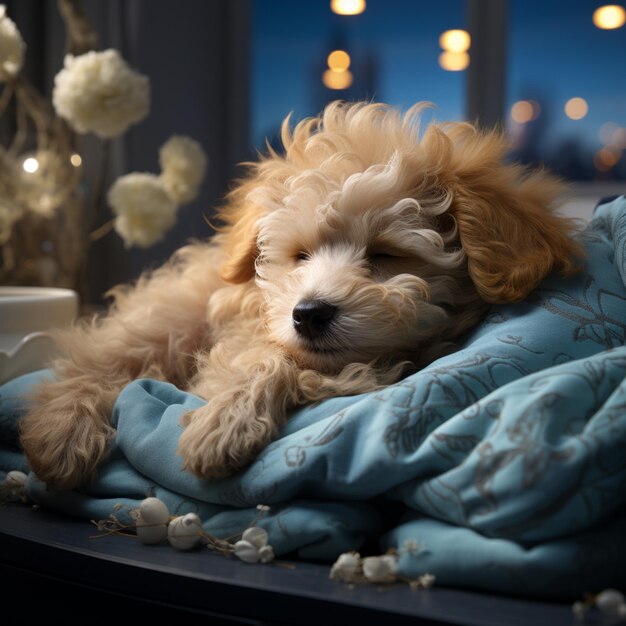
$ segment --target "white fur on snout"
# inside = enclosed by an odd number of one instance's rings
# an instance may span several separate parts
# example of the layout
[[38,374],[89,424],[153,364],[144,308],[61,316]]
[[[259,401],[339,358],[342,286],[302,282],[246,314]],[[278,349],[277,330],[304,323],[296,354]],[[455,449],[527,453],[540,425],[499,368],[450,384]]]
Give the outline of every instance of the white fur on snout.
[[365,251],[349,245],[337,245],[330,247],[323,247],[312,255],[297,271],[300,281],[299,289],[302,295],[302,299],[311,300],[321,300],[341,308],[342,302],[349,298],[350,292],[354,290],[358,281],[366,279],[369,273],[365,257]]
[[[266,322],[270,335],[301,361],[319,363],[320,359],[332,359],[337,365],[355,361],[366,362],[414,347],[424,338],[431,337],[436,327],[446,324],[447,316],[440,308],[428,303],[429,289],[425,280],[410,274],[398,274],[383,282],[373,279],[363,249],[346,244],[321,248],[295,268],[286,272],[282,266],[264,267],[262,278],[258,281],[266,296]],[[293,323],[293,309],[300,301],[320,300],[338,307],[337,314],[325,331],[312,344],[298,335]]]

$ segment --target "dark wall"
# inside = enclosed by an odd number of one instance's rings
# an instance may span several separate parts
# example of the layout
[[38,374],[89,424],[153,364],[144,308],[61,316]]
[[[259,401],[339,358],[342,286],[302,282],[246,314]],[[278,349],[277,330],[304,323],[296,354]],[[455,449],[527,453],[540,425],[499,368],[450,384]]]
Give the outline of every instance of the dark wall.
[[[223,196],[236,172],[236,164],[249,158],[249,63],[250,13],[249,0],[85,0],[83,4],[93,26],[99,36],[99,49],[117,48],[130,66],[151,79],[151,111],[148,117],[112,143],[109,160],[107,187],[117,176],[134,171],[159,173],[158,148],[173,134],[189,135],[201,143],[210,159],[207,175],[198,199],[180,208],[178,221],[165,240],[147,250],[125,249],[121,239],[112,232],[93,245],[90,264],[91,301],[98,302],[104,291],[113,285],[137,276],[145,268],[161,263],[178,247],[190,239],[210,236],[212,232],[206,222]],[[25,74],[47,95],[51,93],[54,77],[63,64],[65,35],[63,23],[54,0],[8,0],[8,12],[18,25],[28,46]],[[83,137],[87,171],[87,198],[101,155],[101,143],[91,135]],[[100,221],[108,217],[101,207]]]

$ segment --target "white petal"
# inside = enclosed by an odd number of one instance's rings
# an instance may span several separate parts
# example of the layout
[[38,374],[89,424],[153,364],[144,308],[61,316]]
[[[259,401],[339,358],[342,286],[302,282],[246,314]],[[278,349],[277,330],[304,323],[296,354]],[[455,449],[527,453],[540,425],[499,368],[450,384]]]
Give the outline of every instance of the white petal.
[[259,527],[252,527],[244,531],[242,535],[242,540],[250,543],[258,549],[268,544],[268,536],[267,532],[263,529]]
[[234,546],[234,553],[238,558],[247,563],[257,563],[260,558],[259,552],[256,547],[249,542],[245,540],[241,540],[236,542]]

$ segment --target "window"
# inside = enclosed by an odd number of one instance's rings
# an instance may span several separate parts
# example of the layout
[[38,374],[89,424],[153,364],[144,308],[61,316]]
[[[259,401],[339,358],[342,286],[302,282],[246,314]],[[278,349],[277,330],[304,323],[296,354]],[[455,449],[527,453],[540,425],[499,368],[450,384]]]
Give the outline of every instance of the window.
[[[328,0],[289,2],[285,0],[255,0],[253,6],[252,79],[252,142],[257,147],[263,147],[265,136],[272,141],[285,114],[293,110],[295,119],[317,114],[327,102],[337,99],[371,99],[388,103],[404,109],[421,100],[428,100],[438,105],[433,114],[437,119],[462,119],[465,111],[465,71],[445,71],[440,65],[440,36],[445,30],[465,28],[465,0],[440,0],[428,4],[428,10],[424,10],[424,3],[413,0],[368,0],[366,10],[358,15],[338,15],[332,12]],[[346,88],[332,89],[323,84],[324,73],[329,70],[328,55],[335,50],[345,51],[350,57],[346,76],[353,81]]]
[[[405,108],[423,99],[437,104],[433,114],[438,119],[464,119],[467,114],[468,93],[479,94],[483,108],[497,99],[504,114],[504,123],[515,145],[514,156],[521,161],[544,164],[568,180],[604,182],[626,180],[626,83],[623,65],[626,54],[626,26],[606,30],[594,25],[593,14],[602,3],[565,0],[447,0],[424,2],[412,0],[367,0],[366,10],[357,16],[334,15],[327,0],[288,2],[284,0],[254,0],[252,58],[252,143],[261,149],[265,136],[274,142],[282,118],[292,110],[296,119],[317,114],[327,102],[337,98],[351,100],[368,98]],[[451,29],[468,29],[468,14],[481,31],[483,55],[502,54],[493,48],[493,29],[501,29],[501,23],[489,19],[495,2],[506,7],[504,92],[479,70],[470,78],[471,72],[443,70],[441,33]],[[348,64],[340,77],[349,81],[335,89],[323,85],[324,72],[331,75],[328,56],[334,49],[346,52],[350,58],[338,57],[338,63]],[[475,40],[469,52],[477,60],[479,51]]]
[[568,0],[509,0],[508,54],[507,125],[516,145],[516,153],[522,161],[543,162],[555,172],[571,180],[582,181],[626,180],[626,73],[623,66],[626,55],[626,26],[607,30],[596,27],[592,20],[594,12],[602,4],[595,2],[572,2]]

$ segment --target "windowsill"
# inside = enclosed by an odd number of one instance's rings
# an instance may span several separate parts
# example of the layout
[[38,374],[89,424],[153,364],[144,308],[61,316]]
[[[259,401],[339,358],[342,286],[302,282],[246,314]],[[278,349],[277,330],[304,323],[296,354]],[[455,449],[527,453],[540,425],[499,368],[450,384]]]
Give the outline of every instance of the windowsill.
[[290,562],[251,565],[204,550],[181,552],[164,545],[146,546],[126,537],[107,535],[93,539],[94,527],[84,521],[62,516],[51,511],[17,504],[4,507],[0,520],[0,573],[2,577],[4,597],[23,613],[24,623],[50,622],[50,618],[64,616],[64,623],[87,623],[104,624],[139,611],[145,622],[166,621],[187,624],[289,624],[295,626],[317,626],[321,623],[374,625],[435,624],[442,626],[570,626],[574,620],[569,602],[553,602],[435,586],[427,590],[413,590],[407,585],[351,585],[329,580],[329,564]]
[[591,219],[594,209],[603,198],[626,194],[626,182],[620,181],[597,181],[599,182],[570,183],[565,202],[562,208],[562,212],[569,216],[582,219],[588,221]]

